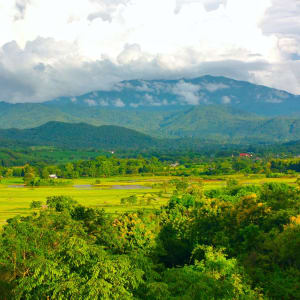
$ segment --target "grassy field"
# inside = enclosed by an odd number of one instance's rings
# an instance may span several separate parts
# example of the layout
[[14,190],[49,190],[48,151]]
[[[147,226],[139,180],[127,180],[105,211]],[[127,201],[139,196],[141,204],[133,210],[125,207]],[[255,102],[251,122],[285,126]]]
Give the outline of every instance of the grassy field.
[[[48,196],[62,195],[71,196],[81,204],[87,206],[102,208],[111,213],[116,213],[143,208],[152,209],[160,206],[166,204],[172,192],[172,186],[168,186],[166,189],[156,185],[169,181],[172,177],[156,177],[124,177],[100,178],[101,184],[93,187],[96,179],[92,178],[73,180],[73,186],[63,187],[41,187],[31,188],[22,186],[23,180],[19,178],[3,179],[0,185],[0,226],[4,225],[7,219],[19,214],[24,215],[31,214],[30,204],[34,199],[45,203]],[[217,178],[213,178],[204,180],[204,189],[210,189],[217,188],[227,185],[224,179],[233,178],[238,179],[241,184],[260,184],[266,182],[284,182],[288,184],[295,184],[296,177],[286,178],[257,178],[254,176],[222,176],[223,180]],[[138,199],[137,205],[125,205],[120,203],[121,198],[127,197],[131,195],[137,195]],[[201,179],[196,177],[188,178],[190,183],[197,184]],[[146,204],[148,198],[154,198],[149,205]]]
[[[89,185],[95,184],[95,179],[81,179],[73,180],[73,186],[63,187],[39,187],[31,188],[22,186],[22,179],[7,179],[2,181],[0,187],[0,226],[4,224],[6,220],[18,214],[25,215],[31,214],[30,203],[34,200],[46,202],[47,196],[63,195],[70,196],[83,205],[88,206],[102,208],[111,213],[133,210],[140,208],[147,208],[151,209],[155,207],[159,207],[168,201],[170,190],[158,197],[161,188],[152,188],[153,184],[158,183],[164,180],[168,180],[171,178],[161,178],[157,179],[152,177],[150,178],[140,177],[136,178],[132,177],[128,178],[123,177],[121,178],[115,177],[113,178],[101,178],[101,185],[94,187]],[[138,196],[138,205],[130,206],[120,204],[120,199],[134,194]],[[140,204],[139,201],[148,198],[156,198],[150,205]]]

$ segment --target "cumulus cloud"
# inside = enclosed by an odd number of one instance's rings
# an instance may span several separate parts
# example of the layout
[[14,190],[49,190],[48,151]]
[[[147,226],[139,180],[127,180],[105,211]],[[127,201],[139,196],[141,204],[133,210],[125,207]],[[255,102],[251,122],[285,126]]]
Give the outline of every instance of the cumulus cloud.
[[15,20],[24,19],[26,11],[26,8],[29,3],[30,5],[30,0],[16,0],[15,5],[17,12],[15,16]]
[[145,94],[144,98],[147,102],[152,103],[154,102],[154,99],[152,95],[146,94]]
[[[44,101],[61,96],[74,96],[95,90],[103,89],[108,90],[121,80],[140,79],[172,79],[197,77],[205,74],[220,75],[266,85],[300,94],[300,71],[299,2],[294,0],[226,0],[138,0],[92,0],[88,1],[34,0],[0,1],[0,27],[5,29],[0,34],[0,100],[12,102]],[[188,89],[181,97],[188,103],[196,103],[201,101],[201,93]],[[150,92],[145,84],[137,85],[141,92]],[[164,87],[158,86],[155,91],[160,92]],[[208,90],[214,91],[216,87],[210,86]]]
[[[221,74],[238,79],[251,80],[252,72],[267,69],[268,64],[264,62],[247,63],[236,61],[219,61],[201,63],[178,70],[172,70],[160,66],[158,58],[136,64],[134,60],[125,64],[117,64],[106,58],[94,61],[84,60],[77,49],[72,43],[56,41],[52,39],[39,38],[31,42],[22,49],[14,42],[6,43],[0,50],[0,99],[11,102],[45,101],[61,96],[74,96],[100,89],[104,90],[119,89],[126,83],[117,83],[123,80],[139,78],[150,79],[175,79],[185,77],[194,77],[210,73],[215,76]],[[154,88],[158,93],[166,89],[166,85],[154,82]],[[142,93],[149,89],[146,84],[141,83],[138,87]],[[192,96],[188,96],[191,102],[196,101]]]
[[184,6],[185,5],[187,5],[195,3],[199,3],[203,4],[204,8],[208,11],[212,11],[217,9],[220,5],[228,3],[227,2],[227,0],[177,0],[176,3],[175,13],[179,13],[180,11]]
[[91,99],[86,99],[83,101],[89,105],[87,106],[92,106],[90,107],[94,106],[97,106],[97,102],[95,100]]
[[300,11],[300,2],[296,0],[285,0],[284,2],[280,0],[272,0],[272,5],[266,12],[265,18],[262,22],[262,28],[264,33],[268,35],[275,35],[278,40],[278,47],[277,49],[281,55],[285,56],[287,55],[291,57],[294,54],[300,54],[300,17],[299,19]]
[[296,0],[285,0],[284,2],[280,0],[272,0],[272,5],[266,10],[265,17],[262,22],[262,28],[266,34],[275,34],[273,33],[279,34],[300,35],[299,29],[300,27],[299,12],[300,14],[300,2]]
[[99,104],[102,106],[104,106],[104,107],[109,105],[108,101],[104,100],[100,100]]
[[222,83],[208,83],[203,85],[205,89],[209,91],[210,92],[216,92],[216,91],[229,88],[229,86]]
[[114,104],[115,107],[119,107],[120,108],[125,106],[125,103],[119,98],[115,100],[113,104]]
[[200,86],[189,83],[182,80],[179,83],[174,86],[173,91],[174,94],[179,96],[184,103],[192,105],[196,105],[200,103],[201,97],[199,96]]
[[117,60],[119,64],[128,64],[137,61],[143,57],[143,53],[142,53],[140,45],[136,44],[131,44],[133,45],[127,44],[126,44],[123,51],[118,55]]
[[135,87],[135,90],[142,92],[152,92],[153,90],[149,87],[147,83],[143,81],[140,82],[141,84]]
[[[288,91],[300,94],[300,21],[299,17],[300,13],[300,2],[297,0],[287,0],[283,1],[279,0],[271,0],[272,4],[265,13],[264,17],[261,21],[261,27],[265,36],[270,36],[276,40],[276,46],[273,50],[273,61],[275,56],[275,61],[272,66],[272,70],[266,74],[263,75],[263,80],[272,86],[282,89],[289,87]],[[258,79],[262,81],[262,77]]]
[[228,96],[223,96],[222,99],[222,103],[225,104],[230,104],[231,102],[231,98]]
[[274,98],[276,97],[272,97],[268,99],[264,102],[270,103],[277,104],[284,102],[283,101],[282,99]]
[[155,91],[148,85],[148,83],[143,80],[139,80],[138,82],[137,80],[137,84],[133,84],[129,82],[121,82],[114,85],[114,89],[120,91],[123,89],[134,89],[135,91],[144,92],[151,92]]
[[137,108],[141,105],[143,104],[141,103],[130,103],[130,107]]
[[120,8],[121,7],[126,5],[131,1],[129,0],[89,0],[93,3],[95,3],[99,6],[97,11],[89,14],[87,18],[89,21],[93,21],[98,18],[103,19],[101,20],[105,22],[107,21],[111,23],[113,19],[114,15]]
[[154,106],[158,106],[167,105],[166,102],[166,100],[163,100],[161,101],[155,97],[151,95],[146,93],[144,96],[144,99],[145,101],[139,103],[139,105],[140,105],[144,104],[142,105]]

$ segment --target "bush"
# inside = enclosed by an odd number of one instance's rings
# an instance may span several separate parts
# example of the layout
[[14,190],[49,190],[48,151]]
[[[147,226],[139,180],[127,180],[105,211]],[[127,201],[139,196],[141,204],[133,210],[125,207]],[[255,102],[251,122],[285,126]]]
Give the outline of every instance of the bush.
[[59,212],[61,212],[65,210],[71,211],[72,207],[73,209],[77,203],[74,199],[68,196],[54,196],[50,197],[47,197],[47,204],[49,208],[52,208]]
[[33,209],[40,209],[42,206],[42,202],[40,201],[32,201],[30,205],[30,208]]
[[137,202],[138,200],[136,195],[131,195],[131,196],[124,198],[123,197],[120,201],[121,204],[129,204],[133,205],[138,203]]

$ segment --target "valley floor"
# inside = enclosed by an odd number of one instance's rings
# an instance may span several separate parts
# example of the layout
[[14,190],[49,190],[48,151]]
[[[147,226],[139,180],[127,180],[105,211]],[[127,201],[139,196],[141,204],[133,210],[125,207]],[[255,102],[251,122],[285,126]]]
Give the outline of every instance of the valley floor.
[[[178,179],[178,177],[160,176],[142,177],[144,176],[137,176],[133,177],[122,177],[100,178],[100,185],[94,185],[96,178],[88,178],[74,179],[71,186],[57,187],[24,187],[22,178],[11,178],[2,180],[0,187],[0,226],[4,225],[7,219],[11,218],[17,215],[30,215],[34,210],[30,208],[31,201],[40,201],[46,204],[46,198],[50,196],[64,195],[72,197],[81,204],[85,206],[103,209],[108,213],[114,214],[129,211],[135,211],[139,209],[155,209],[167,203],[173,191],[174,187],[167,183],[172,179]],[[240,184],[259,184],[267,182],[283,182],[291,185],[295,185],[297,177],[276,178],[266,178],[263,176],[252,175],[248,176],[242,175],[224,175],[220,176],[212,176],[203,181],[205,191],[206,190],[224,187],[228,179],[233,178],[239,181]],[[121,199],[132,195],[137,195],[137,203],[133,205],[121,204]],[[201,181],[201,177],[188,177],[189,183],[196,184]]]

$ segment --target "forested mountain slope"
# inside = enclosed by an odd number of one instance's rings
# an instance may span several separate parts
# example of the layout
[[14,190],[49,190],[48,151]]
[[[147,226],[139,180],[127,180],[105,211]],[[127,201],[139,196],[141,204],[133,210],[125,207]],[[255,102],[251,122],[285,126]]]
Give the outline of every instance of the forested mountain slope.
[[96,126],[105,125],[112,125],[124,127],[138,131],[154,137],[167,138],[185,138],[189,137],[215,141],[220,144],[229,142],[238,143],[251,141],[264,142],[286,142],[300,139],[300,97],[289,93],[262,86],[221,77],[204,76],[199,78],[191,79],[142,81],[138,80],[122,82],[113,87],[110,91],[97,91],[76,97],[65,97],[42,103],[9,104],[4,102],[0,102],[0,128],[31,128],[40,126],[50,121],[56,121],[68,123],[85,123]]
[[230,119],[230,115],[224,115],[223,119],[213,118],[216,116],[207,110],[206,114],[211,118],[211,124],[206,124],[201,118],[193,121],[193,117],[197,112],[191,111],[183,115],[182,118],[190,119],[190,128],[189,132],[184,126],[172,127],[168,123],[161,129],[174,135],[179,135],[180,131],[184,133],[181,138],[156,138],[137,131],[122,127],[106,125],[102,126],[95,126],[83,123],[77,123],[49,122],[41,126],[30,129],[0,129],[0,142],[2,147],[44,145],[78,149],[87,149],[89,148],[107,150],[127,149],[146,150],[188,150],[197,151],[206,148],[210,145],[236,145],[240,144],[245,145],[281,143],[290,140],[300,140],[300,132],[294,128],[299,128],[298,121],[287,120],[280,118],[269,121],[265,121],[258,118],[252,120],[240,115],[238,119],[233,123]]
[[139,148],[148,147],[156,144],[156,140],[146,135],[133,130],[128,129],[116,126],[103,126],[97,127],[82,123],[76,124],[71,124],[59,122],[50,122],[36,128],[20,130],[21,129],[16,129],[0,130],[0,139],[3,139],[27,143],[33,145],[50,145],[75,148],[94,148],[113,149],[114,147],[121,148]]

